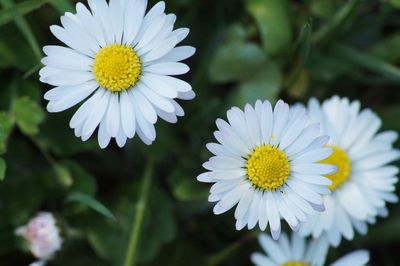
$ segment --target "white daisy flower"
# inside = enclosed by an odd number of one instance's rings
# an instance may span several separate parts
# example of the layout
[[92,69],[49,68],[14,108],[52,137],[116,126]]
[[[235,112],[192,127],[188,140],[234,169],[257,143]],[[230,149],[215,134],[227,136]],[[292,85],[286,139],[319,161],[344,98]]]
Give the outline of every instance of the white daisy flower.
[[238,231],[247,225],[248,229],[252,229],[258,224],[261,230],[265,230],[269,223],[272,236],[277,240],[281,230],[281,218],[285,219],[293,230],[298,230],[299,221],[305,221],[308,215],[324,210],[323,195],[330,193],[326,186],[332,181],[322,176],[336,171],[335,165],[317,163],[331,154],[332,149],[325,146],[328,140],[327,136],[318,137],[320,128],[318,124],[307,125],[308,117],[304,108],[289,109],[289,105],[279,100],[273,111],[270,102],[257,101],[254,108],[247,103],[244,112],[235,106],[227,112],[228,122],[218,118],[216,122],[218,130],[213,133],[219,143],[207,143],[208,150],[215,155],[202,166],[209,171],[199,175],[197,179],[202,182],[216,183],[210,189],[209,202],[218,202],[214,208],[214,214],[222,214],[238,204],[235,211],[236,225]]
[[400,152],[392,147],[397,138],[397,133],[390,131],[377,133],[381,126],[381,121],[374,112],[368,109],[360,110],[360,104],[357,100],[350,103],[349,99],[335,96],[321,105],[314,99],[310,100],[308,106],[309,115],[314,121],[322,123],[321,133],[329,135],[330,140],[327,146],[333,149],[332,155],[321,162],[334,164],[338,166],[337,173],[326,176],[333,181],[329,187],[333,192],[325,197],[326,211],[318,216],[311,217],[305,224],[300,227],[300,233],[304,236],[312,235],[315,239],[325,234],[332,245],[337,246],[343,237],[349,240],[353,239],[355,231],[363,234],[367,233],[367,223],[373,223],[377,215],[383,216],[387,215],[386,202],[397,202],[397,197],[394,192],[397,181],[398,167],[387,165],[400,158]]
[[76,4],[76,14],[68,13],[61,17],[61,26],[54,25],[49,28],[54,36],[68,46],[45,46],[43,50],[46,56],[41,62],[45,65],[40,72],[40,81],[56,87],[45,94],[45,99],[49,101],[47,108],[49,112],[60,112],[84,101],[70,121],[70,127],[75,130],[75,135],[85,141],[91,137],[98,126],[98,141],[101,148],[105,148],[112,138],[116,138],[117,144],[121,147],[125,145],[127,138],[133,138],[137,133],[144,143],[150,144],[155,140],[156,134],[154,125],[159,117],[171,123],[175,123],[178,117],[184,115],[184,111],[174,99],[192,100],[195,96],[190,85],[184,81],[171,76],[184,74],[189,71],[188,65],[178,62],[193,56],[195,48],[188,46],[175,47],[190,33],[188,28],[173,29],[176,18],[175,14],[166,14],[164,1],[158,2],[146,15],[147,0],[112,0],[108,3],[104,0],[88,0],[90,10],[81,3]]
[[[326,256],[329,249],[329,244],[326,238],[323,237],[318,239],[314,239],[308,242],[297,234],[293,233],[290,241],[284,233],[278,242],[273,240],[268,236],[264,234],[259,234],[259,242],[262,248],[268,256],[258,252],[251,254],[251,261],[257,266],[321,266],[325,265]],[[362,266],[369,262],[369,252],[364,250],[360,250],[351,253],[343,257],[328,266]]]
[[52,214],[47,212],[40,212],[37,216],[33,218],[24,226],[20,227],[16,230],[16,234],[23,237],[27,242],[29,249],[34,256],[41,260],[35,265],[44,265],[46,261],[52,258],[57,251],[61,249],[62,239],[60,235],[60,231],[56,224],[56,220]]

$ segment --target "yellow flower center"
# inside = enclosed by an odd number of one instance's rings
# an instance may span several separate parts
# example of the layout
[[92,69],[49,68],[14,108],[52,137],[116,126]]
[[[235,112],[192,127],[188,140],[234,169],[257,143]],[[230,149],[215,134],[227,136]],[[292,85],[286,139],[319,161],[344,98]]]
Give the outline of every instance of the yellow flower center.
[[350,174],[351,164],[349,157],[346,152],[337,146],[329,146],[333,149],[333,153],[327,158],[319,162],[323,163],[332,164],[337,166],[337,172],[326,176],[327,177],[332,180],[332,185],[328,186],[330,190],[335,190],[348,180]]
[[289,176],[290,170],[290,166],[289,161],[285,153],[280,150],[276,147],[269,145],[262,145],[255,148],[250,154],[247,160],[246,166],[248,179],[254,186],[258,188],[265,189],[274,190],[282,186],[286,180]]
[[291,261],[287,262],[283,264],[280,265],[282,266],[310,266],[309,264],[301,261]]
[[138,80],[141,73],[141,63],[139,57],[131,47],[119,44],[112,44],[101,48],[94,58],[93,69],[93,73],[96,80],[100,85],[102,87],[112,92],[121,92],[135,85]]

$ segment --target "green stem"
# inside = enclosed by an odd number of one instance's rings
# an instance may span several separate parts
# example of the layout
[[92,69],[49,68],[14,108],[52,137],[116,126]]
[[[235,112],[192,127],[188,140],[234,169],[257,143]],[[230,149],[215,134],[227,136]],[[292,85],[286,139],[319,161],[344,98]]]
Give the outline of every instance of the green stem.
[[134,266],[136,261],[137,248],[139,240],[142,225],[146,207],[147,199],[151,181],[153,166],[152,160],[149,160],[145,170],[141,186],[140,196],[136,204],[135,213],[134,217],[132,220],[132,228],[130,236],[126,254],[123,266]]

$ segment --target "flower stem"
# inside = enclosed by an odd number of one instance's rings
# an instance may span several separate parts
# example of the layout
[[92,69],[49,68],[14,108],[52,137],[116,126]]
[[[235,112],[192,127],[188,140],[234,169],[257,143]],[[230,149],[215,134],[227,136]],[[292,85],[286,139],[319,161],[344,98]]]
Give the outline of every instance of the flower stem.
[[134,266],[136,261],[137,248],[140,235],[141,229],[146,207],[147,199],[151,181],[153,166],[152,160],[149,160],[146,166],[141,186],[140,195],[135,208],[135,214],[132,220],[132,227],[128,245],[124,262],[123,266]]

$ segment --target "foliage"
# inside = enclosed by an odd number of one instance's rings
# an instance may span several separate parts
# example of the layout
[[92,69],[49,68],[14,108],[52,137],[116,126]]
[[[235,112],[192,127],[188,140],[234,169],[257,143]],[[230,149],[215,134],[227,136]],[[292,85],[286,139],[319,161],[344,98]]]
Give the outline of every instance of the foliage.
[[[125,259],[133,220],[143,214],[137,248],[137,264],[145,265],[249,265],[249,254],[258,248],[253,233],[245,231],[235,232],[233,213],[218,216],[212,215],[212,205],[207,202],[208,186],[196,182],[195,178],[201,171],[201,164],[209,155],[204,145],[211,140],[216,117],[225,117],[226,109],[233,105],[241,106],[260,98],[274,101],[280,97],[292,103],[305,101],[312,96],[323,99],[336,94],[360,100],[364,107],[370,107],[382,115],[384,127],[400,130],[400,92],[398,88],[400,81],[400,46],[399,13],[400,1],[394,0],[221,0],[215,1],[193,0],[167,0],[167,11],[177,13],[179,26],[191,27],[191,34],[186,43],[197,47],[197,53],[188,63],[193,70],[184,78],[192,84],[198,96],[194,101],[183,103],[187,115],[175,125],[159,122],[157,126],[157,139],[150,148],[137,140],[130,141],[125,149],[119,149],[115,144],[105,150],[99,149],[95,139],[84,143],[75,137],[68,125],[73,110],[59,114],[46,114],[42,96],[48,88],[38,81],[41,52],[39,46],[57,43],[48,30],[50,25],[59,23],[60,14],[72,9],[76,1],[58,0],[0,0],[0,80],[2,84],[0,94],[0,238],[0,260],[2,265],[28,265],[33,260],[13,234],[15,228],[23,224],[39,210],[53,211],[59,220],[65,239],[64,248],[49,265],[101,266],[106,265],[122,265]],[[342,252],[364,247],[372,251],[372,265],[396,265],[396,251],[400,245],[400,206],[390,206],[390,219],[381,219],[371,227],[369,236],[360,236],[331,253],[334,258]],[[142,180],[148,160],[154,160],[153,172],[145,198],[141,198]],[[145,203],[143,213],[139,212],[140,203]]]

